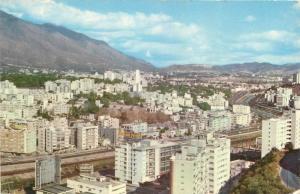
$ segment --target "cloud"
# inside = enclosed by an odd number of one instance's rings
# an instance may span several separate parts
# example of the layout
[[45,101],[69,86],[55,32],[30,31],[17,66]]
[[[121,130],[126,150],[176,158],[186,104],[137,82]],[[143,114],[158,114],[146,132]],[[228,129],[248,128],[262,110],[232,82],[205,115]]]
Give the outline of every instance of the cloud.
[[253,15],[248,15],[247,17],[246,15],[245,21],[248,22],[252,22],[256,20],[256,17],[252,16]]
[[152,56],[151,52],[148,50],[147,49],[146,55],[145,53],[146,57],[151,58]]
[[287,49],[299,49],[300,47],[300,35],[296,33],[283,30],[271,30],[267,31],[259,32],[243,34],[239,36],[236,42],[236,47],[239,48],[246,48],[251,49],[257,51],[270,51]]
[[265,51],[272,50],[272,44],[271,44],[267,42],[261,42],[257,41],[253,40],[255,41],[243,42],[238,42],[235,46],[237,47],[235,48],[242,49],[248,49],[256,51]]
[[256,55],[255,61],[260,62],[269,62],[277,64],[281,64],[292,63],[299,62],[300,60],[300,52],[295,52],[297,53],[289,54],[280,55],[270,54],[265,54],[257,56]]
[[22,12],[27,15],[38,19],[42,21],[50,21],[55,24],[60,25],[74,26],[78,26],[82,29],[107,30],[136,30],[138,29],[153,28],[158,25],[164,24],[177,27],[186,27],[185,24],[176,22],[169,16],[165,14],[159,13],[146,14],[141,12],[138,12],[130,14],[125,12],[116,12],[100,13],[92,11],[87,10],[83,10],[60,3],[53,0],[9,0],[7,1],[0,1],[0,8],[8,10]]

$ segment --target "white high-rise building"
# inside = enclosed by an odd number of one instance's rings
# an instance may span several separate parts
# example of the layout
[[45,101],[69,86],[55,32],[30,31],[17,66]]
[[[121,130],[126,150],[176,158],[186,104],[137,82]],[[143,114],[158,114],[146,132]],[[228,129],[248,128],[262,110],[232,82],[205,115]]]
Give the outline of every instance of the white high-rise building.
[[42,131],[40,131],[39,137],[43,137],[44,136],[46,140],[45,148],[47,152],[52,152],[58,150],[65,149],[70,147],[70,139],[71,131],[69,127],[68,126],[68,122],[66,118],[62,117],[56,117],[45,130],[45,135],[42,134],[41,135]]
[[143,88],[142,85],[141,81],[142,83],[141,79],[140,70],[136,70],[135,73],[133,88],[133,92],[142,92]]
[[286,143],[291,141],[291,119],[287,117],[283,117],[279,118],[274,118],[262,121],[262,143],[261,156],[263,157],[272,150],[272,148],[282,149],[285,147]]
[[77,148],[81,150],[92,149],[97,148],[98,146],[98,126],[89,124],[85,125],[82,124],[77,127]]
[[296,96],[294,100],[294,110],[292,112],[292,122],[291,139],[291,143],[293,144],[293,148],[295,149],[299,149],[300,147],[300,96]]
[[251,115],[250,106],[244,105],[233,105],[232,123],[234,125],[249,126],[251,122]]
[[262,149],[261,156],[263,157],[268,153],[270,152],[272,148],[283,149],[287,143],[292,143],[294,149],[299,149],[300,147],[300,98],[298,95],[294,100],[294,107],[295,107],[289,115],[285,115],[281,117],[275,119],[263,120],[262,123]]
[[300,72],[293,74],[293,82],[297,84],[299,84],[300,82]]
[[215,194],[219,193],[220,190],[230,178],[230,140],[225,138],[215,138],[211,132],[200,139],[196,139],[192,140],[188,145],[182,146],[182,152],[177,154],[171,158],[171,194],[193,193],[198,194],[206,194],[208,193]]
[[144,140],[134,143],[126,143],[122,144],[115,149],[115,176],[121,181],[128,181],[135,185],[146,182],[155,180],[161,175],[169,172],[170,162],[170,158],[176,151],[180,150],[180,146],[176,143],[170,142],[160,142],[153,140]]

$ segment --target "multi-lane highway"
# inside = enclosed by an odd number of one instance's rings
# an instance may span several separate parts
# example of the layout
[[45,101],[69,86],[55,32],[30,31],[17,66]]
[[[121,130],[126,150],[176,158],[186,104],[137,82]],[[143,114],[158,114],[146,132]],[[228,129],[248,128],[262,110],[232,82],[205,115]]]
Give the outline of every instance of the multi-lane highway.
[[[83,152],[82,152],[78,154],[74,153],[65,155],[61,155],[61,159],[62,166],[66,165],[77,164],[94,161],[111,158],[114,158],[114,151],[112,150],[93,150],[95,151]],[[4,176],[15,175],[24,173],[33,172],[35,167],[35,161],[38,157],[34,158],[36,159],[31,158],[17,161],[6,162],[2,164],[1,165],[1,175]]]

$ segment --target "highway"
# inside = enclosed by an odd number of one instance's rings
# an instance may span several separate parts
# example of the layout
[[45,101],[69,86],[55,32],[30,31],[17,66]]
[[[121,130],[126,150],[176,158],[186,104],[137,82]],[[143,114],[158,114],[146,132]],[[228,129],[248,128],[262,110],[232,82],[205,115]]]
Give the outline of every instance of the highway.
[[[42,158],[48,155],[49,154],[38,154],[40,155],[30,156],[22,156],[6,157],[1,156],[1,160],[0,162],[1,166],[15,164],[21,164],[35,162],[36,159]],[[98,149],[88,150],[78,151],[74,152],[62,153],[55,154],[58,155],[62,158],[71,158],[77,156],[83,156],[101,152],[113,151],[112,149],[102,148],[96,148]]]
[[[113,150],[103,151],[99,151],[98,149],[98,152],[88,152],[84,154],[81,154],[72,156],[62,157],[61,163],[63,165],[61,166],[73,164],[78,164],[88,162],[95,161],[103,159],[114,158],[114,152]],[[1,165],[1,175],[4,176],[20,174],[27,172],[33,172],[35,167],[35,160],[32,161],[32,158],[30,162],[30,160],[20,161],[8,163]]]

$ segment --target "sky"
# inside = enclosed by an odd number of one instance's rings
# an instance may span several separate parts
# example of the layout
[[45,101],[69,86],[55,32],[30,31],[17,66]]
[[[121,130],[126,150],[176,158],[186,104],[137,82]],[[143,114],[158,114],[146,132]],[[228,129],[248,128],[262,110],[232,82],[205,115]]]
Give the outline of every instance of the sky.
[[146,60],[156,66],[162,67],[174,64],[196,64],[217,65],[247,62],[269,62],[277,64],[295,63],[300,61],[300,1],[211,1],[189,0],[60,0],[0,0],[0,9],[23,19],[36,23],[53,23],[87,35],[92,38],[106,41],[113,47],[129,55]]

